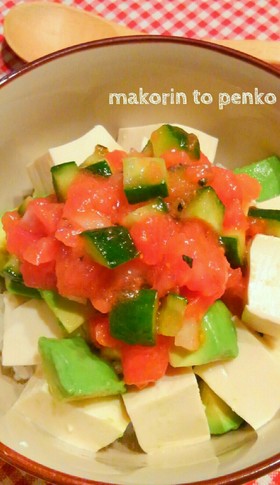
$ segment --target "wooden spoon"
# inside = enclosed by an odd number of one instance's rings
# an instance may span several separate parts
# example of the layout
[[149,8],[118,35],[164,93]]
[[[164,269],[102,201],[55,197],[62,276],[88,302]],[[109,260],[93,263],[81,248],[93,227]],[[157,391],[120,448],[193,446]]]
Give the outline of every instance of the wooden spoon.
[[[79,9],[62,4],[49,2],[36,1],[29,3],[24,3],[17,5],[11,9],[4,19],[4,34],[6,41],[13,51],[22,59],[28,62],[63,48],[94,40],[119,36],[141,35],[145,32],[138,32]],[[211,42],[227,46],[247,53],[273,64],[280,64],[280,42],[260,41],[251,40],[247,41],[230,40],[224,41],[205,39]]]

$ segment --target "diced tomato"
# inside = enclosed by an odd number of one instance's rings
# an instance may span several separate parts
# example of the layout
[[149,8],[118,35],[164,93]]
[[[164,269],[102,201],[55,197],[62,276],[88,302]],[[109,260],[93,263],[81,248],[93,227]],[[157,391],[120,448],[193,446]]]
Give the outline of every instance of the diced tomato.
[[238,179],[236,175],[231,171],[224,168],[215,166],[213,169],[213,178],[210,184],[217,194],[219,198],[226,207],[230,206],[233,199],[237,199],[242,202],[242,191],[238,183]]
[[25,213],[22,218],[22,225],[27,228],[32,232],[41,234],[45,236],[52,235],[56,232],[57,226],[62,215],[63,209],[63,204],[56,202],[56,199],[52,196],[45,198],[38,198],[30,201],[28,205]]
[[189,180],[188,173],[188,167],[180,166],[168,171],[168,189],[169,195],[166,199],[166,202],[170,205],[170,209],[171,215],[178,215],[177,208],[178,208],[178,204],[182,203],[187,204],[193,197],[197,189],[197,184]]
[[32,244],[37,242],[41,237],[40,235],[34,234],[23,227],[22,226],[20,218],[17,222],[9,226],[6,237],[7,241],[7,251],[16,256],[22,260],[25,252]]
[[26,261],[23,261],[20,266],[20,270],[22,274],[25,285],[31,287],[44,290],[55,290],[56,288],[55,261],[53,261],[41,264],[37,266],[30,263]]
[[23,254],[23,259],[28,262],[34,265],[38,266],[44,263],[49,263],[47,262],[55,261],[57,253],[60,247],[60,243],[54,237],[50,236],[46,236],[39,239],[35,241],[26,248]]
[[[219,298],[224,292],[228,276],[229,264],[225,257],[223,248],[220,245],[217,237],[209,226],[198,220],[189,220],[177,226],[177,230],[168,240],[163,261],[150,270],[150,275],[153,282],[153,287],[158,289],[160,297],[169,291],[186,286],[191,291],[198,292],[201,296]],[[183,255],[189,257],[192,264],[187,264],[183,259]]]
[[81,232],[84,230],[79,224],[72,222],[62,217],[58,224],[55,234],[56,239],[61,242],[66,246],[78,249],[82,252],[84,249],[84,240],[80,236]]
[[233,314],[241,317],[242,313],[246,300],[247,296],[248,278],[248,274],[243,275],[240,267],[235,269],[230,268],[229,276],[225,292],[222,298],[224,302]]
[[246,217],[242,208],[242,204],[239,199],[232,199],[231,204],[226,207],[224,216],[223,225],[224,230],[234,229],[245,231],[248,226],[247,217]]
[[241,189],[242,197],[242,203],[243,209],[247,211],[249,205],[253,203],[256,199],[257,200],[260,194],[261,190],[261,184],[254,178],[245,173],[239,173],[241,174],[236,174],[236,177],[239,185]]
[[164,376],[168,367],[169,355],[169,349],[172,341],[170,338],[158,335],[157,345],[151,347],[138,345],[124,345],[121,352],[122,356],[122,365],[125,383],[130,385],[135,385],[140,388],[144,387],[148,384],[154,382]]
[[166,167],[168,168],[177,166],[182,165],[189,165],[193,163],[193,160],[186,151],[181,150],[177,150],[171,149],[173,150],[168,150],[161,156],[165,161]]
[[99,277],[98,286],[91,294],[90,298],[93,305],[97,310],[103,313],[108,313],[118,298],[124,294],[137,291],[145,285],[149,284],[147,272],[147,268],[143,262],[138,259],[134,259],[113,269],[102,268]]
[[127,155],[127,153],[121,150],[114,150],[106,154],[106,158],[111,168],[113,173],[118,172],[122,172],[123,168],[123,160]]
[[161,215],[155,215],[145,218],[145,219],[134,224],[130,232],[136,246],[141,253],[141,258],[143,262],[149,265],[154,265],[160,263],[166,251],[166,245],[168,240],[172,235],[176,228],[176,223],[167,215],[159,214]]
[[123,345],[120,341],[111,336],[110,332],[109,323],[109,319],[107,315],[102,315],[98,314],[91,318],[88,324],[89,335],[92,342],[102,347],[115,348],[119,347]]
[[89,298],[91,294],[99,285],[100,276],[103,268],[85,256],[82,257],[79,252],[71,248],[62,247],[58,253],[56,259],[56,266],[55,270],[57,279],[57,287],[60,294],[67,297],[73,297],[73,296],[85,298]]
[[212,304],[214,303],[215,299],[214,297],[202,297],[199,293],[190,291],[187,287],[183,287],[180,292],[182,296],[186,297],[188,302],[185,313],[185,319],[193,319],[198,322],[200,321],[207,311]]
[[9,232],[10,228],[14,226],[20,220],[20,216],[18,212],[19,211],[13,210],[15,211],[7,211],[2,217],[2,223],[4,231],[7,233]]
[[122,173],[117,173],[107,178],[93,175],[89,172],[83,171],[75,179],[68,190],[68,194],[63,213],[63,217],[74,223],[78,224],[85,228],[105,227],[116,223],[119,219],[119,212],[125,211],[128,205],[123,189]]
[[258,218],[248,217],[247,221],[248,223],[247,231],[246,232],[246,236],[247,240],[248,240],[254,237],[255,235],[260,234],[265,234],[266,230],[266,222],[264,219]]
[[210,184],[214,189],[225,207],[224,223],[223,224],[224,229],[239,229],[246,230],[247,226],[247,220],[244,212],[243,203],[243,199],[244,185],[240,184],[240,179],[233,172],[223,168],[214,166],[213,169],[213,178]]

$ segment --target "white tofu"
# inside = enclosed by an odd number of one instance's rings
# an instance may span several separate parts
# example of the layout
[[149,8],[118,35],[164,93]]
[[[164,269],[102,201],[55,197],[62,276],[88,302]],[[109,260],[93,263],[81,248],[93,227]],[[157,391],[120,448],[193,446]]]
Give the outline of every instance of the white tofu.
[[55,401],[49,392],[47,382],[39,373],[30,379],[21,395],[9,413],[18,413],[22,415],[37,427],[51,435],[71,445],[94,452],[110,444],[122,436],[129,422],[129,418],[126,414],[121,398],[117,397],[112,397],[86,400],[68,403]]
[[255,204],[257,208],[263,209],[267,209],[280,210],[280,196],[276,196],[276,197],[260,202],[256,202]]
[[141,447],[147,453],[154,452],[165,447],[182,446],[206,441],[210,439],[209,429],[203,405],[201,401],[197,382],[192,370],[188,369],[180,372],[174,372],[170,375],[165,376],[154,384],[141,390],[130,391],[123,395],[123,399]]
[[38,342],[39,337],[43,336],[51,338],[58,338],[62,336],[62,331],[54,314],[48,307],[44,301],[34,299],[26,301],[19,305],[15,306],[15,299],[13,295],[5,294],[4,301],[5,306],[4,315],[4,329],[3,338],[2,365],[7,366],[24,366],[35,365],[39,363]]
[[243,312],[242,320],[255,330],[262,333],[273,336],[280,336],[280,238],[272,236],[257,234],[254,239],[251,246],[249,255],[250,263],[250,272],[248,290],[248,303]]
[[280,407],[280,366],[276,362],[266,346],[248,329],[242,323],[237,321],[237,333],[239,349],[239,355],[234,359],[225,362],[217,362],[205,365],[195,367],[194,372],[202,378],[216,394],[220,396],[230,407],[250,425],[256,430],[272,419]]
[[[165,123],[156,124],[134,127],[128,127],[119,129],[117,141],[122,146],[125,151],[129,151],[133,148],[139,151],[143,149],[147,142],[152,132],[158,128]],[[218,139],[201,131],[191,127],[179,124],[174,123],[170,123],[171,125],[180,127],[186,131],[190,133],[194,133],[198,137],[200,144],[201,150],[208,158],[210,162],[214,162],[218,144]]]
[[110,150],[123,149],[108,132],[102,125],[96,125],[94,128],[82,136],[63,145],[54,147],[49,149],[48,152],[27,166],[29,175],[36,194],[42,195],[46,195],[53,192],[53,188],[50,170],[52,166],[71,161],[75,161],[79,165],[90,155],[94,152],[95,146],[98,144],[105,146]]

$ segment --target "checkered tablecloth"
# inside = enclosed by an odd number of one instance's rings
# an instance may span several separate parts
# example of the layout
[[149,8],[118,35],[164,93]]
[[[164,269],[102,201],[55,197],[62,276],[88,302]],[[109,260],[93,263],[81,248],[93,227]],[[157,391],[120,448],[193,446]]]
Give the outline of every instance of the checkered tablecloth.
[[[133,29],[151,34],[158,34],[182,36],[191,38],[226,39],[251,39],[280,41],[280,0],[242,0],[234,1],[216,0],[212,1],[194,0],[141,0],[141,2],[134,0],[63,0],[65,4],[78,7],[98,14],[109,20],[114,21]],[[3,31],[2,27],[4,15],[20,0],[0,0],[0,41],[2,48],[0,55],[0,76],[20,66],[21,62],[14,56],[3,42]],[[45,485],[44,481],[33,478],[5,463],[0,460],[0,485]],[[249,485],[280,485],[280,471],[254,481]]]

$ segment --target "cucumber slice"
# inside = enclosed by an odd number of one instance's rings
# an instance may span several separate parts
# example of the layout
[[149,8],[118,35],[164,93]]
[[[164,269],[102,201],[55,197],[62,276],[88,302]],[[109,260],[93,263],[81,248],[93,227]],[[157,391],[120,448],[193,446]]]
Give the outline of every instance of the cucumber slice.
[[1,272],[3,276],[15,281],[19,281],[21,282],[23,281],[22,276],[20,272],[20,263],[17,257],[13,256],[9,256],[9,257]]
[[153,157],[153,146],[151,140],[148,140],[146,144],[142,150],[142,153],[146,155],[148,157]]
[[14,280],[9,278],[5,278],[5,285],[8,292],[16,295],[24,297],[30,299],[41,299],[41,297],[40,293],[37,289],[29,287],[26,286],[22,281],[18,280]]
[[241,231],[235,231],[230,233],[221,235],[221,240],[224,246],[225,250],[225,255],[229,262],[232,268],[235,268],[243,266],[245,261],[245,253],[246,249],[245,240],[245,233]]
[[167,336],[176,336],[176,335],[182,326],[186,307],[187,305],[187,299],[177,294],[169,293],[162,303],[159,310],[158,317],[158,333]]
[[155,157],[159,157],[168,151],[173,149],[186,151],[192,159],[200,159],[200,148],[199,141],[196,135],[188,133],[181,128],[167,124],[164,124],[159,128],[152,133],[150,139],[153,149],[153,154]]
[[248,212],[248,216],[261,219],[265,221],[265,234],[280,237],[280,210],[272,209],[263,209],[254,207],[250,207]]
[[141,207],[129,213],[124,217],[122,222],[125,227],[131,227],[135,223],[140,221],[150,216],[160,214],[164,214],[168,212],[168,206],[160,196],[153,201],[148,204]]
[[33,197],[29,196],[27,196],[22,202],[19,206],[18,208],[18,212],[22,217],[25,213],[29,203],[33,200]]
[[208,310],[204,316],[201,323],[201,345],[197,350],[191,351],[174,345],[171,347],[169,356],[170,364],[174,367],[185,367],[206,364],[211,362],[233,358],[238,355],[238,346],[236,329],[232,319],[232,314],[221,300],[217,300]]
[[51,167],[51,172],[54,190],[59,201],[63,202],[66,200],[69,187],[78,173],[79,169],[77,165],[74,161],[68,162]]
[[69,334],[74,331],[87,321],[92,311],[89,305],[85,304],[82,304],[64,297],[53,291],[49,290],[43,290],[40,292],[42,297],[53,312],[56,317]]
[[97,175],[104,177],[108,177],[112,175],[112,172],[110,167],[107,161],[105,160],[100,160],[85,167],[85,170],[90,171],[92,174]]
[[167,171],[165,162],[162,158],[144,157],[129,157],[124,159],[123,164],[123,179],[124,189],[128,202],[132,204],[148,200],[159,196],[164,197],[168,196],[167,177]]
[[114,306],[109,315],[110,327],[110,332],[113,337],[117,339],[133,345],[138,344],[146,346],[151,346],[155,345],[156,339],[156,316],[158,305],[157,291],[149,289],[142,289],[135,295],[133,297],[129,297],[120,301]]
[[258,180],[261,185],[261,192],[258,201],[263,201],[274,197],[280,195],[280,158],[276,156],[272,156],[270,157],[251,164],[241,167],[234,170],[235,173],[245,173]]
[[81,233],[81,237],[85,240],[85,248],[90,257],[95,261],[103,266],[105,266],[112,269],[128,261],[137,257],[139,253],[135,246],[128,229],[122,226],[112,226],[93,230],[87,230]]
[[87,157],[83,163],[78,166],[81,168],[85,168],[89,166],[105,159],[106,159],[106,155],[107,155],[109,151],[107,147],[98,144],[97,146],[96,144],[93,154]]
[[39,351],[42,358],[43,369],[45,373],[49,386],[50,391],[54,397],[60,400],[67,401],[79,400],[87,398],[94,398],[119,394],[124,393],[126,389],[123,381],[120,380],[110,364],[93,353],[88,345],[83,338],[79,337],[56,339],[40,337],[39,342]]
[[212,187],[208,186],[197,190],[196,194],[189,204],[184,207],[180,214],[180,219],[198,218],[209,224],[216,232],[220,233],[222,228],[224,216],[224,206],[218,197],[215,191]]

